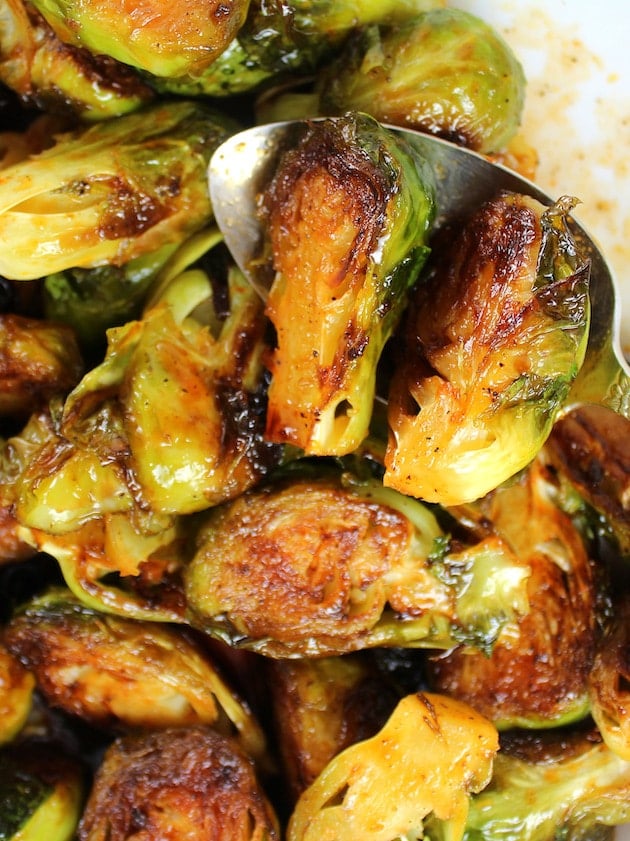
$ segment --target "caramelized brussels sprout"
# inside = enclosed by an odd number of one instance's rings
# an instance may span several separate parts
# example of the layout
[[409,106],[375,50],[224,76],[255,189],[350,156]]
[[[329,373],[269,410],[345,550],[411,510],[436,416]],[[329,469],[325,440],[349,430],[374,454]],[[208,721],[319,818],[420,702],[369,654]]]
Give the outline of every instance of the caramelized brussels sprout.
[[0,171],[0,273],[10,279],[22,280],[39,278],[74,267],[92,267],[108,263],[120,266],[139,256],[153,252],[169,243],[179,243],[208,223],[212,215],[207,189],[206,166],[213,151],[234,129],[230,121],[199,103],[167,102],[60,136],[54,146],[35,156]]
[[365,115],[349,115],[340,119],[304,124],[304,135],[284,154],[262,199],[275,276],[266,309],[277,331],[277,346],[272,357],[266,434],[271,440],[291,443],[313,455],[337,455],[352,452],[367,435],[373,404],[377,362],[407,303],[407,294],[428,254],[427,237],[435,210],[430,170],[410,145]]
[[627,444],[630,439],[630,420],[609,408],[591,404],[578,407],[562,417],[555,423],[545,447],[545,454],[564,482],[568,482],[586,503],[591,506],[603,518],[610,529],[621,553],[630,556],[630,507],[628,503],[630,492],[630,451]]
[[182,571],[191,622],[225,641],[275,656],[304,656],[338,654],[369,647],[399,645],[448,648],[460,641],[481,647],[491,647],[501,626],[526,609],[525,589],[528,569],[497,536],[470,546],[451,546],[428,507],[382,487],[377,481],[359,480],[349,475],[301,476],[294,474],[249,492],[207,513],[198,534],[196,555]]
[[504,193],[483,205],[457,234],[434,248],[436,259],[425,282],[418,286],[402,342],[399,365],[393,376],[388,405],[390,436],[385,459],[385,484],[409,495],[450,506],[480,498],[529,464],[546,440],[584,358],[590,315],[588,296],[589,267],[581,259],[566,221],[573,202],[565,198],[548,209],[526,196]]
[[0,80],[17,93],[23,101],[50,111],[63,111],[86,120],[96,120],[120,116],[154,100],[155,92],[134,70],[105,56],[92,54],[83,48],[63,43],[33,6],[20,0],[5,0],[0,10]]
[[204,0],[195,4],[158,0],[147,0],[143,3],[125,6],[112,2],[80,2],[76,0],[31,0],[62,41],[86,48],[96,54],[109,56],[125,64],[145,70],[159,76],[178,76],[184,73],[202,70],[214,61],[233,39],[245,20],[249,4],[248,0]]
[[444,824],[445,836],[454,841],[462,840],[471,792],[479,791],[489,782],[494,757],[498,749],[498,735],[490,723],[466,705],[445,696],[418,693],[407,696],[400,701],[386,724],[375,736],[348,748],[334,758],[299,800],[289,822],[287,841],[311,841],[331,837],[349,837],[370,840],[400,838],[423,837],[423,821],[430,815],[435,822]]
[[364,655],[360,653],[336,657],[285,659],[269,659],[266,664],[275,728],[285,776],[293,801],[311,784],[334,756],[350,745],[373,736],[385,723],[399,699],[398,693],[383,680],[383,676]]
[[337,57],[318,77],[321,114],[341,114],[349,110],[364,111],[382,122],[426,131],[482,152],[493,152],[503,149],[515,134],[519,126],[524,102],[525,78],[520,64],[509,46],[491,26],[468,12],[451,7],[430,10],[406,21],[393,24],[385,16],[383,25],[365,27],[354,34]]
[[597,580],[581,536],[567,514],[556,507],[546,485],[543,464],[537,461],[519,480],[499,489],[476,504],[476,516],[491,525],[530,567],[527,585],[529,610],[503,629],[489,655],[459,648],[436,657],[429,664],[432,688],[467,702],[494,723],[497,728],[518,727],[548,728],[582,718],[589,712],[588,683],[598,631],[598,620],[604,598],[599,593]]
[[4,646],[0,645],[0,745],[11,741],[20,731],[24,725],[31,709],[35,679],[32,673],[25,668]]
[[358,25],[384,20],[402,21],[424,9],[436,5],[438,0],[319,0],[252,0],[246,20],[234,39],[211,65],[201,71],[166,79],[153,79],[152,84],[162,91],[187,96],[201,95],[215,97],[224,97],[253,91],[266,82],[313,73],[342,43],[349,33]]
[[605,742],[609,748],[624,759],[630,762],[630,597],[625,593],[615,604],[615,610],[606,631],[596,649],[593,666],[589,675],[589,687],[592,716]]
[[[604,829],[630,821],[630,764],[617,756],[598,740],[597,734],[587,731],[573,734],[563,731],[549,731],[550,739],[543,740],[538,734],[531,733],[517,746],[501,743],[501,749],[495,759],[492,779],[487,787],[471,799],[464,841],[547,841],[552,838],[583,839],[603,839],[611,837]],[[435,832],[431,825],[431,839],[446,841],[445,836]]]
[[0,416],[26,417],[42,407],[53,397],[66,394],[78,383],[84,371],[84,363],[72,328],[38,319],[0,312]]
[[179,728],[119,738],[107,751],[98,772],[79,826],[78,841],[121,841],[136,836],[151,841],[168,838],[187,839],[191,841],[279,841],[278,821],[255,775],[251,762],[235,742],[208,729],[196,728]]
[[42,745],[21,745],[17,748],[4,747],[0,752],[0,838],[15,841],[72,841],[80,819],[84,795],[83,770],[75,761],[52,748]]
[[229,734],[237,733],[245,750],[254,758],[262,759],[265,749],[265,737],[248,707],[225,682],[201,647],[181,629],[162,623],[138,622],[104,614],[87,607],[61,587],[34,598],[19,609],[4,630],[4,640],[9,650],[35,674],[38,688],[49,704],[92,723],[148,729],[203,724]]

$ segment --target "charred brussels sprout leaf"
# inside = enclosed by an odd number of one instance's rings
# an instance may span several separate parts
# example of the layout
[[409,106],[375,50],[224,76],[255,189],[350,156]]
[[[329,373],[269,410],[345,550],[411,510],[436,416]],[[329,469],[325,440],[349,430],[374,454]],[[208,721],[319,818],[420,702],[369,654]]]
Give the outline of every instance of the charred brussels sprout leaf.
[[144,827],[155,838],[185,838],[194,841],[211,838],[217,841],[280,841],[277,818],[256,777],[250,760],[235,742],[208,729],[196,728],[179,728],[120,738],[111,745],[98,772],[79,827],[78,841],[123,841],[137,835],[138,826]]
[[313,841],[317,839],[346,837],[377,841],[384,838],[423,838],[423,823],[428,816],[445,827],[445,836],[454,841],[462,840],[471,792],[480,791],[489,782],[494,757],[498,749],[498,735],[490,723],[466,705],[447,697],[433,694],[413,694],[402,699],[383,728],[373,737],[348,748],[334,758],[301,797],[290,820],[287,841]]
[[292,443],[311,455],[348,454],[367,436],[372,409],[377,365],[384,346],[398,322],[407,301],[407,294],[428,254],[427,237],[435,213],[432,173],[412,147],[367,116],[349,115],[344,118],[305,124],[303,137],[281,159],[262,200],[275,277],[266,308],[277,334],[277,346],[272,358],[266,435],[273,441]]
[[508,45],[491,26],[463,10],[442,8],[432,10],[395,26],[385,19],[384,25],[364,28],[353,35],[336,60],[318,76],[320,111],[325,114],[343,113],[348,110],[365,111],[380,121],[428,132],[483,152],[497,151],[505,147],[519,127],[524,100],[525,80],[521,66]]
[[482,497],[530,463],[544,444],[584,358],[590,315],[588,293],[589,267],[581,259],[566,221],[572,203],[566,199],[547,209],[529,197],[505,193],[482,206],[452,240],[435,246],[436,260],[425,283],[418,286],[401,343],[400,363],[392,380],[388,408],[390,435],[386,456],[385,483],[407,494],[444,505],[455,505]]
[[515,549],[530,571],[527,583],[529,610],[503,629],[491,651],[486,654],[460,648],[433,658],[428,665],[432,689],[466,701],[502,730],[509,727],[548,728],[584,718],[589,711],[588,685],[604,598],[581,536],[568,516],[555,505],[540,462],[536,462],[519,480],[499,489],[471,507],[479,521],[492,524],[492,528]]
[[234,130],[231,121],[201,105],[187,102],[168,102],[60,136],[54,146],[29,159],[0,171],[0,272],[8,278],[20,280],[39,278],[74,267],[92,267],[104,264],[122,265],[137,257],[157,251],[168,243],[179,243],[207,224],[213,215],[207,193],[206,167],[213,150]]
[[94,53],[107,55],[125,64],[140,68],[160,76],[177,76],[191,71],[200,70],[212,63],[228,45],[243,24],[249,4],[248,0],[205,0],[192,4],[183,1],[166,3],[150,0],[139,5],[122,6],[115,2],[67,0],[33,0],[33,4],[48,22],[62,41],[87,48]]
[[316,478],[295,476],[267,484],[209,512],[200,530],[196,555],[183,572],[191,622],[225,641],[276,656],[302,656],[336,654],[376,646],[408,646],[448,648],[460,641],[484,648],[491,647],[501,626],[527,608],[524,592],[528,570],[498,538],[465,547],[450,548],[431,511],[419,503],[382,487],[378,482],[335,474]]
[[50,704],[95,724],[150,728],[204,724],[237,736],[252,758],[262,759],[265,748],[265,739],[250,710],[225,682],[202,649],[180,628],[161,623],[142,622],[106,615],[84,605],[64,589],[55,589],[26,603],[9,622],[3,637],[10,651],[34,672],[39,689]]
[[49,111],[77,115],[86,120],[97,120],[115,117],[137,109],[153,100],[156,94],[139,76],[136,71],[103,55],[94,55],[83,48],[62,42],[36,10],[21,0],[5,0],[0,8],[0,80],[20,95],[22,100]]

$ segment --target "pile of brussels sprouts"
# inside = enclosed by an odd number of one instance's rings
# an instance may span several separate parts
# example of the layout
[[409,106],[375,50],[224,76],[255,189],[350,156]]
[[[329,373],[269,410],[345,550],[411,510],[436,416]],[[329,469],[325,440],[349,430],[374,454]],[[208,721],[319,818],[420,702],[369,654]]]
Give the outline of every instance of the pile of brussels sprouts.
[[[130,838],[318,841],[337,838],[489,841],[612,838],[615,826],[630,821],[630,598],[626,581],[630,549],[628,419],[600,405],[562,412],[585,352],[589,326],[589,267],[570,231],[571,198],[546,207],[526,196],[502,192],[457,224],[442,225],[432,170],[417,147],[388,128],[393,124],[428,132],[530,173],[533,154],[518,132],[525,94],[523,69],[500,35],[480,19],[435,0],[267,0],[127,5],[51,0],[2,0],[0,10],[0,334],[0,839],[115,841]],[[307,117],[260,188],[259,217],[266,233],[258,259],[271,287],[264,302],[236,265],[214,221],[207,185],[208,161],[223,141],[254,122]]]

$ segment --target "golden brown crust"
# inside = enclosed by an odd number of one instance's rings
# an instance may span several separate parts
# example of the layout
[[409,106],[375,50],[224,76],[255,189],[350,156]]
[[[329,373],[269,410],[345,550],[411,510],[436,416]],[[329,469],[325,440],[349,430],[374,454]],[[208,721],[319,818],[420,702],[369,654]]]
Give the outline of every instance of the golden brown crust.
[[251,763],[234,742],[208,729],[191,728],[159,731],[145,735],[119,739],[108,749],[97,775],[80,824],[78,835],[80,841],[121,841],[132,837],[138,841],[183,841],[271,841],[278,838],[275,817],[256,779]]

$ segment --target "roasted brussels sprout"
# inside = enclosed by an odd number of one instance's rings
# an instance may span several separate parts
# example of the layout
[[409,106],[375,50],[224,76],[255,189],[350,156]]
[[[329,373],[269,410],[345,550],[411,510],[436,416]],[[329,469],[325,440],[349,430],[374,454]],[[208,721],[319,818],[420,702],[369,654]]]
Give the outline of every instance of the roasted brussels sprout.
[[63,43],[33,6],[20,0],[4,0],[0,9],[0,80],[20,95],[23,101],[50,111],[61,111],[91,121],[119,116],[134,110],[154,99],[156,93],[134,70],[105,56],[92,54],[83,48]]
[[616,601],[614,613],[604,634],[596,649],[593,666],[589,675],[589,687],[592,715],[606,744],[613,751],[626,760],[630,761],[630,598],[627,593]]
[[386,17],[383,24],[364,28],[356,32],[328,68],[318,74],[321,114],[342,114],[349,110],[364,111],[382,122],[429,132],[482,152],[493,152],[503,149],[515,134],[519,126],[524,102],[525,78],[520,64],[509,46],[493,28],[468,12],[452,8],[438,8],[394,25]]
[[72,326],[81,347],[88,354],[98,358],[106,346],[106,330],[141,317],[143,307],[153,283],[166,262],[178,247],[186,248],[186,241],[182,246],[172,243],[134,259],[121,266],[108,264],[91,268],[72,268],[43,277],[43,305],[46,318]]
[[204,724],[230,735],[236,734],[244,748],[253,758],[262,759],[265,751],[265,736],[248,707],[225,682],[201,647],[180,628],[161,623],[138,622],[104,614],[87,607],[62,588],[56,588],[23,604],[4,630],[3,638],[10,652],[34,673],[39,690],[50,704],[86,721],[103,726],[158,728]]
[[294,801],[315,779],[333,757],[350,745],[373,736],[385,723],[400,697],[394,686],[387,684],[373,662],[362,653],[336,657],[281,659],[268,659],[264,668],[268,677],[276,736],[282,761],[285,778]]
[[313,73],[343,42],[349,33],[358,25],[384,20],[402,21],[424,9],[435,6],[438,0],[309,0],[252,0],[246,20],[234,39],[218,57],[204,70],[172,78],[152,80],[152,84],[162,91],[187,96],[199,95],[215,97],[224,97],[254,91],[265,83]]
[[289,822],[287,841],[310,841],[331,837],[346,837],[372,839],[423,837],[423,822],[428,816],[445,826],[445,837],[457,841],[462,838],[467,815],[470,793],[481,790],[489,781],[494,757],[498,749],[497,732],[488,721],[464,704],[444,696],[417,693],[403,698],[378,734],[345,750],[332,760],[316,780],[301,796]]
[[407,303],[407,294],[428,254],[427,238],[435,210],[431,172],[412,147],[365,115],[348,115],[344,118],[304,124],[304,135],[284,154],[261,200],[275,275],[266,310],[277,331],[277,346],[272,357],[266,434],[271,440],[293,444],[312,455],[337,455],[352,452],[367,435],[372,409],[378,360]]
[[600,596],[596,576],[582,539],[569,517],[553,503],[553,490],[546,485],[543,462],[537,462],[516,481],[499,489],[476,504],[475,517],[491,526],[531,568],[527,586],[529,611],[504,628],[489,655],[459,648],[432,659],[429,666],[431,688],[467,702],[501,729],[514,726],[541,728],[551,727],[582,718],[589,712],[588,684],[598,632],[598,619],[604,615],[604,594]]
[[[486,788],[471,798],[464,841],[547,841],[552,838],[583,839],[603,839],[611,837],[601,830],[630,821],[630,764],[617,756],[598,740],[596,733],[587,731],[573,734],[561,731],[549,731],[550,738],[544,739],[538,734],[531,733],[517,745],[501,742],[501,749],[495,758],[492,779]],[[431,824],[431,838],[440,841],[449,839]]]
[[120,738],[109,748],[99,769],[79,826],[78,841],[121,841],[136,836],[151,841],[168,838],[198,841],[279,841],[278,821],[255,775],[251,762],[235,742],[208,729],[196,728],[179,728]]
[[168,243],[179,243],[208,223],[212,215],[206,184],[206,166],[213,151],[234,129],[233,123],[200,103],[167,102],[60,136],[56,144],[38,155],[0,171],[0,273],[10,279],[22,280],[39,278],[74,267],[92,267],[108,263],[120,266],[141,255],[152,253]]
[[44,838],[48,841],[72,841],[80,819],[84,795],[84,769],[76,762],[50,746],[22,744],[18,747],[5,747],[0,752],[0,838],[10,841],[37,841]]
[[0,314],[0,416],[27,417],[44,406],[52,397],[64,395],[78,383],[84,371],[84,362],[73,331],[68,326],[12,314]]
[[604,520],[622,555],[630,555],[630,507],[628,503],[630,492],[630,419],[606,407],[588,404],[577,408],[562,417],[555,423],[545,447],[545,455],[549,462],[558,472],[561,482],[574,488],[584,502],[593,508]]
[[425,282],[418,286],[401,343],[399,365],[393,376],[388,405],[390,436],[385,459],[385,484],[409,495],[450,506],[480,498],[529,464],[543,445],[584,358],[590,315],[588,295],[589,267],[582,261],[566,221],[573,202],[565,198],[548,209],[526,196],[504,193],[483,205],[451,240],[452,233],[434,249],[435,261]]
[[24,725],[31,709],[35,679],[32,673],[25,668],[18,659],[11,654],[4,646],[0,645],[0,745],[11,741],[20,731]]
[[145,70],[158,76],[177,76],[189,72],[199,71],[213,62],[229,44],[244,22],[249,4],[248,0],[204,0],[195,4],[167,2],[159,0],[126,6],[111,2],[80,2],[76,0],[31,0],[62,41],[86,48],[98,55],[105,54],[125,64]]
[[304,656],[338,654],[369,647],[398,645],[448,648],[460,641],[484,648],[491,647],[501,626],[527,608],[525,593],[528,569],[497,536],[470,546],[451,546],[429,509],[417,502],[382,487],[378,481],[359,480],[348,474],[299,477],[294,471],[287,479],[266,484],[208,512],[198,534],[196,555],[182,572],[191,622],[225,641],[275,656]]

